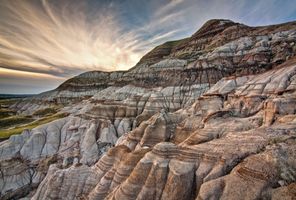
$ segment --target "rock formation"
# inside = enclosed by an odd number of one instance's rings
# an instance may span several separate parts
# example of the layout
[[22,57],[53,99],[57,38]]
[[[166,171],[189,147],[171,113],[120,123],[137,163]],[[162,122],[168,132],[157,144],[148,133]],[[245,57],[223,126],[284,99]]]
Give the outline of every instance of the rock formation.
[[13,106],[22,112],[28,113],[53,104],[68,104],[62,111],[70,113],[68,117],[54,121],[31,130],[25,130],[21,135],[13,136],[0,144],[1,177],[0,182],[1,199],[26,197],[32,199],[200,199],[295,199],[296,181],[296,55],[296,22],[264,27],[250,27],[227,20],[210,20],[198,31],[189,38],[173,42],[169,42],[157,47],[142,58],[136,66],[125,72],[88,72],[68,80],[55,90],[21,101]]

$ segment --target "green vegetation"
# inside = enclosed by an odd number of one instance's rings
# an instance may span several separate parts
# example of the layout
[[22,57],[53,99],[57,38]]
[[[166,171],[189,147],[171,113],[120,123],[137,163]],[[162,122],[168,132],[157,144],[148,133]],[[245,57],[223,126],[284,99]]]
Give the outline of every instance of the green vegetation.
[[174,47],[182,43],[183,42],[187,41],[189,38],[185,38],[183,39],[172,41],[165,42],[162,46],[161,44],[160,46],[173,48]]
[[59,119],[68,116],[68,114],[66,113],[58,113],[56,114],[42,118],[41,118],[30,123],[24,125],[20,125],[12,128],[10,129],[4,129],[0,130],[0,139],[4,139],[10,137],[11,135],[20,134],[23,130],[28,129],[32,129],[40,125],[48,123],[57,119]]
[[12,116],[16,114],[17,113],[9,109],[4,108],[0,108],[0,119],[4,119],[3,118]]
[[6,108],[12,105],[18,101],[20,100],[15,98],[14,98],[12,99],[0,99],[0,107],[1,109]]
[[30,97],[35,96],[32,94],[0,94],[0,99],[18,99]]
[[0,118],[0,128],[8,128],[16,125],[28,123],[34,121],[34,119],[32,117],[28,116],[22,116],[14,115],[16,116],[12,116],[4,118]]
[[35,116],[46,116],[57,113],[57,108],[50,107],[48,108],[38,110],[32,114]]
[[189,59],[191,56],[191,54],[187,52],[185,52],[180,55],[178,55],[178,58],[181,59]]
[[[3,98],[0,98],[0,139],[5,139],[11,136],[12,135],[19,134],[25,129],[32,129],[40,125],[48,123],[57,119],[59,119],[67,116],[69,114],[63,113],[57,113],[59,109],[59,107],[54,107],[42,109],[35,112],[34,112],[32,116],[19,115],[14,111],[9,109],[9,107],[19,101],[19,98],[12,96],[10,99],[9,96],[3,96]],[[38,119],[35,118],[37,117]]]

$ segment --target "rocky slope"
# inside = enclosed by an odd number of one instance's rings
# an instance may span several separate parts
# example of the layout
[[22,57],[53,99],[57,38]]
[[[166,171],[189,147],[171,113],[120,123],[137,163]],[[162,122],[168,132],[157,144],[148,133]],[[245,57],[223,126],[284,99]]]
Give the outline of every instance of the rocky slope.
[[189,38],[179,41],[166,43],[156,48],[143,57],[136,66],[125,72],[88,72],[67,81],[55,90],[18,103],[14,107],[26,113],[54,104],[72,104],[62,110],[71,113],[68,117],[25,131],[21,135],[13,136],[8,140],[0,143],[0,183],[1,199],[25,197],[35,199],[291,199],[295,198],[296,182],[296,56],[296,22],[264,27],[250,27],[227,20],[210,20],[198,31]]

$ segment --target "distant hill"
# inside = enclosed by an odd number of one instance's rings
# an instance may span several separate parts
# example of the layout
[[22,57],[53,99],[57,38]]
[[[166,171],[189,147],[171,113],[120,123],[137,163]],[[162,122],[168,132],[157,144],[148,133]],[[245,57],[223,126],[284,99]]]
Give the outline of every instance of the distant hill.
[[5,99],[18,98],[22,98],[31,97],[35,95],[33,94],[0,94],[0,99]]

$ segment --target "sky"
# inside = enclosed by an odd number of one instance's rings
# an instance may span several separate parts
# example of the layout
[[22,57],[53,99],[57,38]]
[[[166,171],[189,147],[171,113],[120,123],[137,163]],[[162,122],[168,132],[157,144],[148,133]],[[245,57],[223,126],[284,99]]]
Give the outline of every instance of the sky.
[[53,89],[67,79],[86,71],[95,70],[109,71],[126,70],[134,66],[143,55],[158,45],[170,40],[174,40],[189,37],[209,19],[226,19],[252,26],[257,26],[287,22],[296,20],[296,0],[0,0],[0,93],[19,94],[34,94]]

